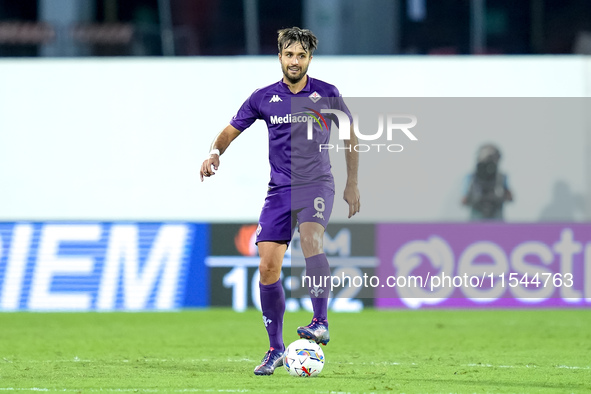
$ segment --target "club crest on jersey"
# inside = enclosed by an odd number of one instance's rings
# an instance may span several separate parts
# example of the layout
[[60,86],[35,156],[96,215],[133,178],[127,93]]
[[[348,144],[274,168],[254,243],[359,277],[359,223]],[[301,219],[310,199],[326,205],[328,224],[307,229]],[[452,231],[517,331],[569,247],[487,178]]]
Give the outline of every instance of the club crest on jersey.
[[321,99],[322,98],[315,90],[310,96],[309,94],[309,98],[315,103]]
[[271,99],[270,98],[269,103],[283,102],[282,101],[282,99],[277,95],[273,95]]

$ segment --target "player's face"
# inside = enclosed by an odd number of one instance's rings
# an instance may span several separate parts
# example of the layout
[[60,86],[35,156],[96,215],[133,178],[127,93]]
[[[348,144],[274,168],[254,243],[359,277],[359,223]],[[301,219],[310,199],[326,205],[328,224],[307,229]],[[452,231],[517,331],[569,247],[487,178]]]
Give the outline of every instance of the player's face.
[[290,83],[294,84],[298,82],[306,75],[309,63],[313,57],[305,50],[300,43],[294,43],[283,49],[279,56],[282,67],[283,74]]

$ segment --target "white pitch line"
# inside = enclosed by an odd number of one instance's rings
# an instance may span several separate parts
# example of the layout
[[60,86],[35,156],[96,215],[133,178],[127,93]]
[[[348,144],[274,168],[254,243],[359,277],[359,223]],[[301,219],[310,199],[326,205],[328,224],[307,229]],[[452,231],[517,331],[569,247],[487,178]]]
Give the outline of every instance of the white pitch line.
[[[128,363],[137,361],[146,363],[159,362],[166,363],[166,362],[189,363],[220,362],[224,361],[216,359],[161,359],[147,358],[134,360],[127,359],[117,360],[114,362]],[[11,363],[17,362],[18,363],[78,363],[82,362],[87,363],[93,363],[97,362],[104,363],[110,361],[100,360],[81,359],[76,357],[73,359],[49,360],[11,360],[4,358],[4,362]],[[408,365],[417,366],[417,363],[405,363],[384,361],[380,362],[331,362],[331,364],[360,365],[393,366],[403,366]],[[471,363],[464,366],[471,367],[496,368],[546,368],[536,365],[497,365],[489,364]],[[579,370],[591,370],[591,366],[578,366],[556,365],[552,368]],[[250,363],[257,362],[257,360],[246,358],[238,358],[234,359],[226,359],[225,362],[245,363]],[[0,388],[0,390],[10,390],[6,388]],[[42,392],[45,389],[37,389]]]
[[[83,362],[87,363],[98,362],[107,362],[104,360],[99,360],[81,359],[77,358],[72,359],[50,360],[12,360],[4,359],[5,362],[10,363],[18,362],[19,363],[70,363],[68,362],[76,363]],[[223,362],[223,360],[213,359],[137,359],[138,362],[208,362]],[[224,362],[255,362],[261,360],[257,360],[245,358],[238,359],[228,359]],[[115,360],[115,362],[129,363],[136,360],[124,359],[122,360]]]
[[580,369],[587,370],[591,369],[589,366],[585,367],[572,366],[560,365],[558,366],[556,366],[556,368],[571,369]]
[[84,391],[89,392],[215,392],[224,393],[249,392],[249,390],[243,389],[202,389],[196,388],[174,389],[138,389],[130,388],[132,389],[114,388],[101,388],[95,389],[91,388],[75,389],[64,388],[64,389],[34,388],[16,388],[6,387],[4,388],[0,387],[0,391],[30,391],[53,392],[80,392]]
[[396,366],[407,365],[411,365],[415,366],[419,364],[413,363],[406,363],[392,362],[385,361],[381,362],[331,362],[331,364],[335,364],[358,365],[370,365],[385,366],[389,365]]
[[[473,367],[499,368],[545,368],[537,365],[519,365],[515,366],[509,365],[503,365],[481,364],[466,364],[466,366]],[[585,367],[573,366],[559,365],[555,365],[557,366],[552,366],[553,368],[572,369],[576,369],[587,370],[591,369],[591,367],[587,366]]]

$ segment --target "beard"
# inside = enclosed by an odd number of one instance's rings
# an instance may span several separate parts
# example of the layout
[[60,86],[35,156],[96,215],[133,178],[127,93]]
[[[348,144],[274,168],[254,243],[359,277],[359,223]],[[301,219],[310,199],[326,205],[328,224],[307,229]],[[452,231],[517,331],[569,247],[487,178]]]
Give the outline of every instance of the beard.
[[302,78],[306,75],[308,67],[302,68],[301,66],[300,69],[299,74],[293,75],[289,74],[289,66],[285,66],[283,69],[283,73],[286,78],[290,83],[295,84],[302,80]]

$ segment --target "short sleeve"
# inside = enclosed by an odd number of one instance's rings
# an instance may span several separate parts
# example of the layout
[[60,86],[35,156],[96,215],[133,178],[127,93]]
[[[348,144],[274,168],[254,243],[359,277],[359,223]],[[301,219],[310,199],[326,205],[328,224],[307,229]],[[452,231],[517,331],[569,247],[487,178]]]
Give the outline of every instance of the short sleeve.
[[332,98],[333,102],[332,104],[332,108],[339,110],[345,113],[348,117],[351,123],[353,119],[349,109],[348,108],[342,96],[336,87],[334,89],[334,97]]
[[509,190],[509,186],[508,177],[506,174],[503,174],[503,185],[504,189]]
[[471,186],[473,182],[473,174],[468,174],[463,178],[462,185],[463,195],[468,195],[468,194],[470,191]]
[[241,132],[249,127],[258,119],[262,119],[258,106],[255,99],[255,92],[244,102],[240,108],[235,116],[231,119],[230,124],[234,127]]

